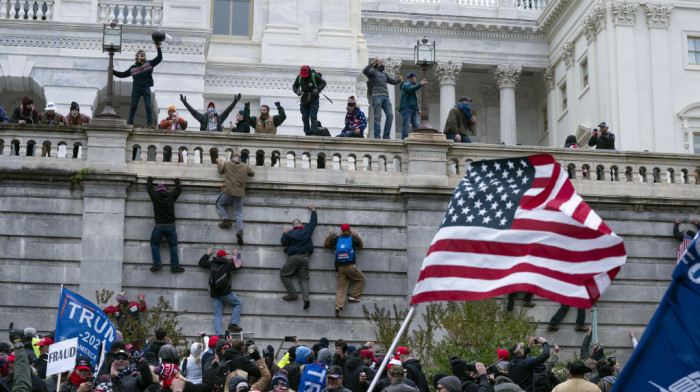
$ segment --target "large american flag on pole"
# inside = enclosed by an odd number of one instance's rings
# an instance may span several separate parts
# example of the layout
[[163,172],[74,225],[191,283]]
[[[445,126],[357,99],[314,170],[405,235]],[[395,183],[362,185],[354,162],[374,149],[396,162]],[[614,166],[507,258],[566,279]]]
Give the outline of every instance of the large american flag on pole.
[[517,291],[527,291],[563,304],[589,309],[610,284],[627,259],[623,242],[576,193],[565,172],[551,155],[543,154],[528,157],[479,161],[472,164],[455,191],[439,228],[424,259],[420,275],[412,296],[411,305],[423,302],[474,300],[489,298]]

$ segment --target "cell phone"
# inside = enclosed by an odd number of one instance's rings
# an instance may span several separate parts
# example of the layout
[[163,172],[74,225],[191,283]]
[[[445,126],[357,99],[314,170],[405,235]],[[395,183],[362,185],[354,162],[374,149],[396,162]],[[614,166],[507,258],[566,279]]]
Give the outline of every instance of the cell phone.
[[225,337],[227,340],[230,336],[230,332],[229,330],[225,330],[224,338]]
[[285,342],[294,342],[295,340],[295,336],[285,336],[284,339]]
[[95,382],[95,378],[94,376],[90,376],[86,378],[86,382],[94,384]]

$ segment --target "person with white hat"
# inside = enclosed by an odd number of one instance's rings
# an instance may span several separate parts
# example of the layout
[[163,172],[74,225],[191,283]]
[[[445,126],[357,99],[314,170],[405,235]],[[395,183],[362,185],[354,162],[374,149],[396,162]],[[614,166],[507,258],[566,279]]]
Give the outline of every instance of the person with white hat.
[[48,102],[44,112],[40,114],[39,119],[39,124],[54,125],[65,125],[65,118],[60,114],[56,112],[56,105],[52,102]]

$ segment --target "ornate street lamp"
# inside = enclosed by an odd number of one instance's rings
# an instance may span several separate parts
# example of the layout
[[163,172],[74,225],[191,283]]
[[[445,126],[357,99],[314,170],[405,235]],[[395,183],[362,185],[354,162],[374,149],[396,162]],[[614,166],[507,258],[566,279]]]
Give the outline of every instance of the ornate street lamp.
[[[423,39],[417,42],[414,48],[414,57],[415,65],[422,68],[424,77],[427,81],[427,70],[436,63],[435,56],[435,40],[430,44],[428,40],[425,36]],[[421,117],[421,121],[418,129],[414,130],[414,132],[425,133],[439,133],[439,131],[431,127],[429,123],[429,117],[427,99],[427,84],[422,89]]]
[[109,52],[108,80],[107,84],[106,99],[104,110],[98,115],[95,117],[102,118],[121,118],[115,111],[113,107],[113,58],[115,52],[121,52],[122,40],[122,26],[113,22],[108,25],[105,23],[103,31],[103,52]]

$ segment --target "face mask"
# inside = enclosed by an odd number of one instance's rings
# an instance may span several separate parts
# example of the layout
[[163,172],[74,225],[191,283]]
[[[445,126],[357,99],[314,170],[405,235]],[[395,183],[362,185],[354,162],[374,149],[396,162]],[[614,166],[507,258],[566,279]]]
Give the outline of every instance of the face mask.
[[241,158],[239,157],[233,157],[232,160],[234,162],[240,163],[241,162]]
[[354,102],[350,102],[346,105],[349,107],[355,107],[356,105],[356,103]]
[[78,118],[76,117],[80,114],[79,113],[73,114],[71,112],[71,116],[74,118]]
[[385,68],[385,66],[383,65],[381,65],[377,67],[377,70],[381,72],[383,72]]
[[211,107],[209,107],[207,111],[208,114],[210,115],[214,115],[215,113],[215,108]]

